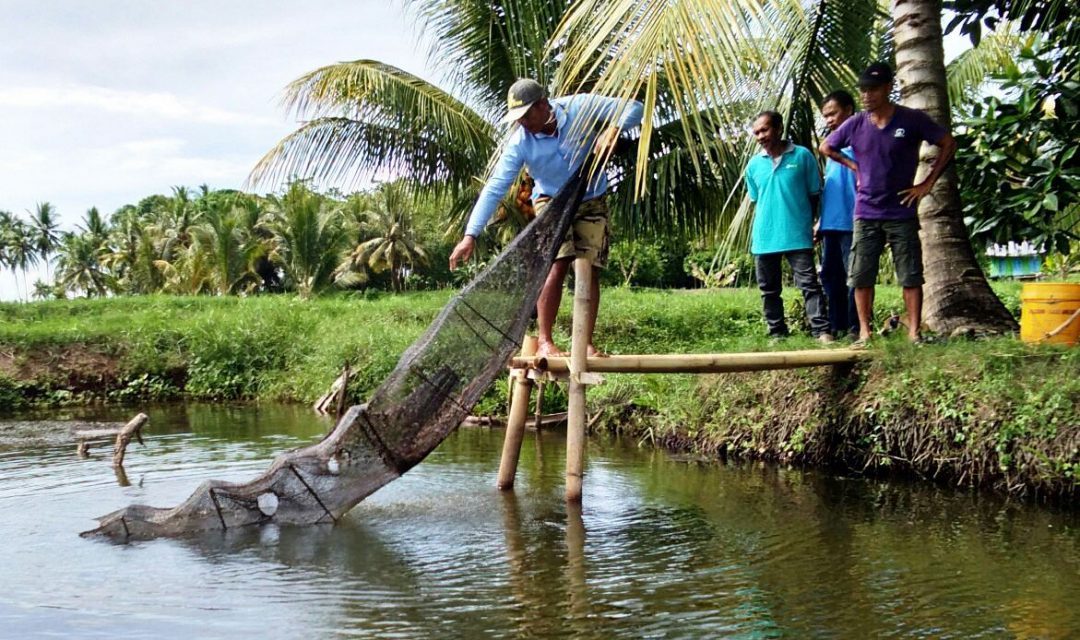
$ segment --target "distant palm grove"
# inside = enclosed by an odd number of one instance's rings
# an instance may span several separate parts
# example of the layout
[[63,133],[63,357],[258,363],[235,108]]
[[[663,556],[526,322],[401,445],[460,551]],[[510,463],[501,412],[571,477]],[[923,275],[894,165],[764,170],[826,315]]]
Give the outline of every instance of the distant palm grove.
[[[332,290],[405,289],[458,286],[481,265],[450,273],[445,260],[506,131],[495,126],[507,87],[518,77],[532,77],[561,94],[588,90],[644,102],[647,114],[637,140],[610,164],[615,239],[607,279],[614,284],[655,286],[726,285],[743,282],[750,274],[745,252],[749,210],[740,174],[755,148],[745,126],[760,109],[778,109],[794,142],[815,149],[822,130],[819,101],[833,89],[853,89],[856,72],[877,59],[896,66],[902,95],[957,131],[960,149],[939,195],[921,208],[928,265],[929,321],[986,322],[991,306],[1004,314],[975,267],[986,242],[1026,240],[1044,248],[1056,265],[1074,264],[1080,225],[1080,171],[1074,157],[1080,130],[1080,27],[1063,0],[933,0],[854,2],[823,0],[494,0],[485,4],[455,0],[411,0],[406,3],[433,44],[432,59],[441,61],[445,89],[384,62],[360,59],[315,69],[286,87],[286,104],[303,123],[254,165],[251,180],[274,195],[175,187],[170,195],[152,195],[107,215],[90,208],[76,229],[60,230],[55,209],[46,202],[21,215],[0,210],[0,268],[14,271],[21,298],[165,293],[226,295],[292,292],[304,298]],[[487,257],[529,220],[528,177],[522,174],[482,239]],[[912,29],[920,23],[940,24],[943,8],[952,11],[949,28],[967,36],[974,46],[944,66],[941,31],[928,38]],[[316,192],[309,182],[361,185],[388,174],[395,178],[358,193]],[[28,282],[27,272],[41,264],[46,278]],[[905,83],[910,68],[929,74]]]
[[[0,210],[0,264],[14,272],[21,296],[39,298],[157,293],[226,295],[292,291],[306,298],[333,287],[358,289],[373,286],[400,291],[412,280],[416,286],[434,286],[415,271],[430,264],[429,256],[419,238],[437,239],[435,202],[408,198],[399,183],[386,183],[368,191],[347,196],[318,194],[301,181],[291,183],[281,195],[258,196],[231,190],[173,188],[171,196],[153,195],[104,217],[95,207],[88,210],[75,231],[59,232],[54,208],[48,203],[39,204],[26,220]],[[42,263],[52,281],[27,282],[26,270]]]

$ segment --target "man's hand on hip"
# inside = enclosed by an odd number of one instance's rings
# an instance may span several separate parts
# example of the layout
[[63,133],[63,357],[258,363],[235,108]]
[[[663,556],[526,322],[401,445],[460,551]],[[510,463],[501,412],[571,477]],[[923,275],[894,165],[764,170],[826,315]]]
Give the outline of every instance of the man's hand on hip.
[[451,270],[456,270],[459,264],[465,262],[471,258],[475,245],[475,238],[470,235],[466,235],[454,248],[449,258],[449,266]]
[[910,188],[900,191],[901,203],[905,206],[915,206],[921,198],[928,194],[933,187],[933,183],[928,179]]

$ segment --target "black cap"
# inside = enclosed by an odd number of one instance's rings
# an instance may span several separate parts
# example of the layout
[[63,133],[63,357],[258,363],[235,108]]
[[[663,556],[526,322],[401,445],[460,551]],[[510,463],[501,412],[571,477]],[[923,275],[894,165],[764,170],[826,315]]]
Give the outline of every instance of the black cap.
[[877,62],[870,65],[859,77],[859,88],[871,88],[880,86],[891,83],[894,79],[893,70],[887,63]]
[[507,123],[514,122],[523,116],[534,103],[546,97],[546,93],[542,85],[532,79],[519,79],[509,88],[507,101],[508,111],[502,122]]

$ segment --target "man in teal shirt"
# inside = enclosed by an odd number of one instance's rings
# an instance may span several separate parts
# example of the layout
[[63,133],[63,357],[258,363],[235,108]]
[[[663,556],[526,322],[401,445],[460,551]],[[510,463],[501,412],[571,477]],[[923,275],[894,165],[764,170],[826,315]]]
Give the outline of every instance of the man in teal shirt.
[[782,298],[782,259],[786,258],[792,270],[796,286],[801,290],[812,335],[822,342],[833,342],[825,301],[816,271],[813,252],[813,213],[816,209],[815,202],[821,191],[821,180],[817,163],[811,152],[782,138],[783,118],[776,111],[764,111],[754,120],[752,132],[763,151],[748,162],[744,175],[749,197],[755,204],[755,213],[751,231],[751,252],[755,257],[755,271],[763,301],[764,313],[770,337],[783,337],[788,334]]

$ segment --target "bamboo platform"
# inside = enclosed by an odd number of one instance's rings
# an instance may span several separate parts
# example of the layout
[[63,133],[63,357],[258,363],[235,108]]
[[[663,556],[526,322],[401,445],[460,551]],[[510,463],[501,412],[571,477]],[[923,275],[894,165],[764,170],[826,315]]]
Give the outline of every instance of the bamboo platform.
[[570,508],[580,503],[585,459],[585,394],[591,385],[603,382],[600,373],[725,373],[808,367],[832,367],[841,374],[857,363],[870,357],[866,351],[850,349],[820,349],[804,351],[780,351],[749,353],[716,353],[637,355],[616,355],[600,357],[585,357],[589,344],[588,332],[592,326],[591,302],[596,294],[592,289],[592,264],[588,258],[578,257],[573,262],[573,324],[571,334],[570,355],[566,357],[544,357],[536,355],[537,337],[526,336],[522,346],[522,354],[510,359],[511,399],[506,433],[503,440],[497,485],[503,491],[513,490],[530,401],[536,388],[535,415],[540,419],[544,382],[567,382],[566,471],[566,500]]
[[568,382],[567,407],[565,497],[570,506],[581,502],[586,439],[586,391],[589,386],[602,382],[601,373],[654,374],[710,374],[830,366],[840,375],[845,375],[855,363],[871,358],[871,354],[864,350],[831,348],[797,351],[740,353],[628,355],[587,357],[590,302],[597,293],[590,289],[592,265],[588,259],[579,257],[574,260],[575,278],[571,354],[566,357],[536,357],[537,338],[525,336],[521,355],[510,360],[511,400],[497,482],[499,490],[513,489],[530,401],[536,386],[535,415],[540,417],[544,382]]

